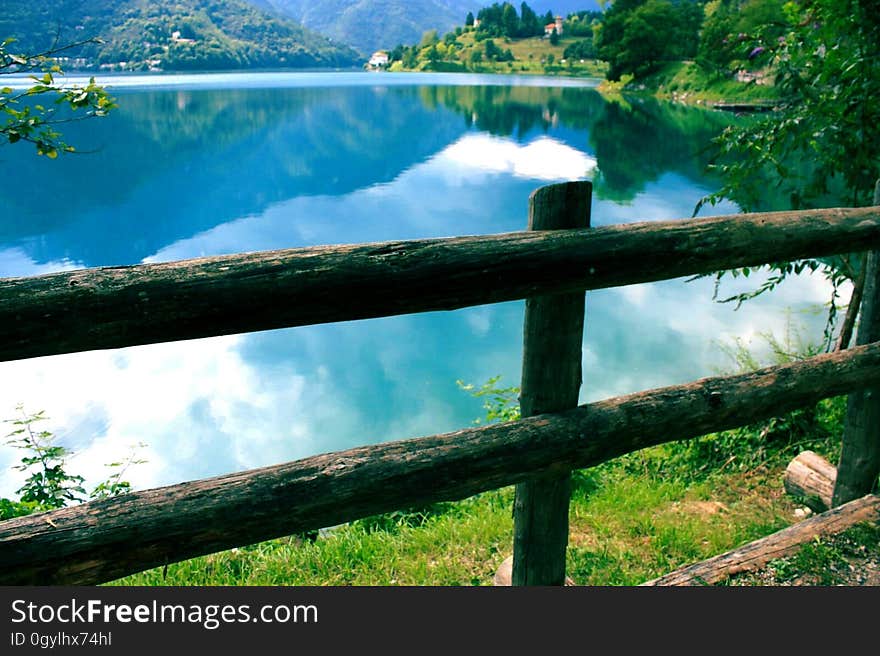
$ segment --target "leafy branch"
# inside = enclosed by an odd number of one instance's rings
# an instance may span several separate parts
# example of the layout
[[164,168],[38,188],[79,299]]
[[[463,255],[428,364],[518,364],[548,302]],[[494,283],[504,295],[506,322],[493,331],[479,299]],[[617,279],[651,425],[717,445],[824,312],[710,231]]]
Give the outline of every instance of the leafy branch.
[[[857,0],[806,0],[784,4],[788,28],[776,41],[766,43],[781,100],[776,110],[755,121],[726,128],[713,142],[714,156],[709,169],[721,176],[721,188],[699,200],[693,214],[726,198],[737,203],[745,212],[758,210],[769,189],[777,189],[793,210],[824,206],[841,201],[852,206],[868,205],[880,170],[880,105],[875,101],[880,94],[880,76],[876,75],[880,40],[880,19],[870,3]],[[724,298],[720,301],[741,303],[776,289],[790,274],[821,271],[832,285],[825,331],[826,349],[834,342],[830,336],[839,312],[840,285],[851,279],[857,287],[849,305],[858,305],[861,257],[844,256],[832,258],[766,265],[768,276],[756,289]],[[856,313],[857,307],[848,310],[837,346],[845,349]],[[719,283],[725,276],[748,276],[754,268],[715,273],[715,298],[719,296]]]
[[[475,397],[484,399],[483,407],[486,411],[485,419],[487,423],[514,421],[520,418],[519,396],[520,388],[515,386],[505,387],[499,387],[498,382],[502,376],[498,375],[489,379],[478,388],[471,384],[467,384],[460,380],[457,381],[459,388]],[[478,424],[482,421],[478,419],[474,422]]]
[[[0,87],[0,137],[4,137],[8,143],[27,142],[35,145],[38,154],[54,159],[60,152],[75,153],[75,148],[63,141],[61,133],[56,129],[56,125],[95,117],[103,117],[116,107],[115,101],[92,77],[86,86],[75,85],[65,86],[55,79],[63,72],[55,57],[60,53],[90,43],[98,43],[95,38],[52,48],[34,55],[18,54],[9,51],[9,46],[15,41],[8,39],[0,43],[0,75],[39,72],[28,76],[32,84],[25,90],[18,93],[10,86]],[[44,97],[51,101],[51,105],[37,104]]]
[[131,466],[147,463],[147,460],[137,457],[138,449],[144,448],[146,445],[142,443],[138,443],[138,445],[130,450],[127,457],[121,461],[106,464],[105,466],[112,469],[113,473],[105,480],[99,483],[90,494],[90,499],[102,499],[128,493],[132,491],[131,483],[121,478]]

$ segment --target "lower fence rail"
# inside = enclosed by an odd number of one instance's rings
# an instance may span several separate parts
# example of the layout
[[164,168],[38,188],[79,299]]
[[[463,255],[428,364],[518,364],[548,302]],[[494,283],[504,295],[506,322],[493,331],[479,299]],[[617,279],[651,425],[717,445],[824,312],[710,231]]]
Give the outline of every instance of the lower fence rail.
[[0,523],[0,583],[7,585],[96,584],[195,556],[421,504],[457,499],[545,475],[592,466],[646,447],[740,426],[855,390],[880,385],[880,342],[735,376],[716,377],[587,404],[562,413],[540,415],[512,422],[324,454],[289,463],[134,493]]

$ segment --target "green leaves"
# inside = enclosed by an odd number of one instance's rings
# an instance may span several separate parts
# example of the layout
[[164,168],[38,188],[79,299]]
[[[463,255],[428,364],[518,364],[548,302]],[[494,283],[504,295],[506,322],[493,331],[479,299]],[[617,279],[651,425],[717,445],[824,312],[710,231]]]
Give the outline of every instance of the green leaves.
[[[728,128],[714,141],[714,156],[710,168],[721,177],[722,188],[698,201],[694,215],[707,203],[713,205],[725,198],[736,202],[745,211],[782,208],[779,200],[768,207],[767,199],[773,194],[786,200],[790,209],[843,205],[858,206],[870,204],[874,183],[880,176],[880,84],[877,65],[880,52],[880,18],[867,1],[854,0],[805,0],[787,3],[784,10],[788,23],[785,32],[770,49],[782,102],[780,108],[757,119]],[[853,275],[845,257],[769,266],[766,280],[757,289],[720,300],[739,303],[775,289],[787,276],[808,270],[822,272],[833,285],[825,336],[828,346],[836,314],[839,287]],[[716,273],[716,295],[721,278],[738,272]]]
[[880,171],[880,105],[876,102],[880,89],[880,77],[877,73],[880,37],[880,20],[868,3],[855,0],[806,0],[800,3],[789,3],[785,9],[789,22],[786,33],[772,49],[777,86],[784,100],[779,111],[771,113],[756,122],[727,131],[717,141],[716,171],[722,175],[723,185],[717,195],[737,201],[746,210],[754,209],[761,197],[760,190],[768,186],[777,188],[789,197],[793,208],[822,206],[831,202],[857,206],[867,204]]
[[[36,512],[56,509],[85,501],[84,477],[67,471],[67,463],[73,454],[70,450],[55,443],[55,436],[50,431],[37,429],[35,425],[46,420],[43,410],[29,415],[20,404],[17,409],[21,417],[5,421],[14,427],[5,440],[8,445],[26,453],[12,469],[29,474],[22,487],[17,490],[19,502],[0,498],[0,520]],[[131,484],[121,478],[129,467],[146,461],[137,457],[137,449],[142,448],[142,443],[131,449],[127,457],[123,461],[107,464],[113,473],[105,480],[99,483],[88,496],[92,499],[101,499],[127,493],[132,489]]]
[[114,472],[105,480],[99,483],[93,490],[90,495],[90,499],[100,499],[117,496],[131,492],[132,488],[131,483],[121,478],[130,466],[146,463],[146,460],[137,457],[138,449],[145,448],[144,444],[140,443],[136,446],[131,448],[128,455],[124,460],[104,465]]
[[604,14],[603,21],[594,38],[598,56],[609,63],[607,80],[618,81],[626,75],[642,78],[656,71],[662,61],[691,58],[695,53],[702,12],[692,3],[674,3],[669,0],[634,0],[626,2],[615,2]]
[[[35,56],[19,55],[7,52],[6,48],[12,41],[8,39],[0,43],[0,74],[38,70],[42,73],[29,76],[33,83],[30,87],[16,94],[12,87],[0,88],[0,145],[4,136],[10,145],[22,141],[34,144],[37,154],[54,160],[62,152],[72,153],[75,149],[63,141],[62,135],[54,126],[84,118],[105,116],[116,106],[115,102],[92,77],[86,86],[68,86],[58,83],[55,76],[62,73],[60,66],[52,59],[52,55],[65,49],[64,47]],[[30,101],[45,96],[52,100],[53,108]]]
[[[513,421],[520,418],[519,395],[520,391],[519,387],[498,387],[499,376],[494,376],[477,388],[472,384],[466,384],[462,381],[457,381],[459,388],[477,398],[483,398],[483,407],[486,412],[485,419],[486,423],[491,423]],[[475,423],[480,424],[483,420],[477,419]]]
[[20,418],[9,421],[15,428],[7,436],[7,444],[28,454],[21,458],[19,465],[12,467],[16,470],[30,473],[22,487],[17,490],[21,502],[30,503],[41,510],[49,510],[63,507],[70,502],[80,502],[85,492],[82,486],[84,480],[81,476],[69,474],[65,469],[66,460],[72,454],[64,447],[54,444],[54,436],[48,431],[35,429],[35,424],[46,419],[42,411],[27,416],[19,405]]

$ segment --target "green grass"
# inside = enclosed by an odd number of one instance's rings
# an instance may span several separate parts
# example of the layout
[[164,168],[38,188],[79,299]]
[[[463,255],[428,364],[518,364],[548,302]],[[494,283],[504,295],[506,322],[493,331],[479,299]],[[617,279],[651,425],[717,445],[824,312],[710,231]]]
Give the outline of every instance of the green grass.
[[[565,60],[563,54],[566,47],[578,39],[570,38],[561,38],[555,47],[548,39],[540,38],[514,39],[498,38],[492,39],[501,50],[511,50],[515,60],[511,62],[497,62],[484,60],[475,64],[471,63],[471,54],[475,49],[484,51],[485,41],[475,41],[473,32],[465,32],[456,38],[462,47],[456,54],[456,61],[443,61],[434,63],[429,69],[424,61],[420,70],[434,70],[444,72],[457,72],[466,71],[484,73],[529,75],[552,75],[603,78],[608,65],[596,60]],[[391,71],[401,71],[406,70],[398,63],[392,67]]]
[[[633,585],[779,530],[793,522],[796,504],[782,490],[782,472],[790,457],[802,447],[832,453],[836,426],[842,410],[842,398],[821,403],[814,412],[805,411],[754,427],[709,436],[690,443],[671,443],[632,454],[593,469],[576,472],[570,513],[569,574],[578,585]],[[361,520],[326,531],[313,542],[292,537],[210,555],[131,576],[116,582],[122,585],[268,585],[327,586],[366,585],[491,585],[495,570],[512,551],[512,488],[503,488],[459,502],[438,504],[418,511],[393,513]]]
[[361,585],[426,585],[463,586],[489,583],[498,565],[506,557],[512,534],[512,490],[508,488],[483,494],[455,504],[442,504],[425,512],[393,514],[359,521],[335,528],[312,542],[294,537],[276,540],[169,565],[166,576],[159,568],[118,581],[123,585],[311,585],[334,586]]
[[775,86],[752,83],[742,83],[726,77],[711,74],[692,62],[675,62],[668,64],[656,73],[636,82],[631,82],[628,88],[632,90],[648,90],[658,97],[696,104],[704,104],[718,102],[728,102],[766,104],[772,103],[777,97]]
[[[578,585],[635,585],[773,533],[797,521],[794,511],[800,505],[783,491],[783,473],[791,458],[808,448],[836,463],[846,405],[846,397],[837,397],[767,421],[683,442],[672,442],[623,456],[594,468],[574,472],[569,521],[568,574]],[[286,585],[309,586],[380,585],[431,585],[454,586],[490,585],[499,564],[513,552],[513,488],[507,487],[463,500],[366,518],[325,531],[312,541],[294,536],[210,555],[130,576],[113,583],[124,585]],[[498,388],[494,378],[480,388],[463,387],[483,400],[487,418],[508,420],[517,416],[516,388]],[[767,337],[771,363],[778,364],[813,353],[812,349]],[[738,370],[751,370],[762,364],[739,343],[727,352]],[[826,552],[805,552],[804,559],[820,564],[832,557]]]
[[[506,488],[460,502],[413,525],[404,522],[373,529],[368,522],[356,522],[333,529],[312,542],[291,537],[202,557],[139,574],[117,581],[123,585],[297,585],[301,586],[390,585],[491,585],[495,570],[512,551],[512,488]],[[740,476],[720,486],[707,482],[691,485],[611,469],[596,474],[600,488],[591,493],[576,492],[570,510],[569,575],[580,585],[631,585],[661,575],[684,564],[705,558],[787,526],[794,505],[759,475]]]

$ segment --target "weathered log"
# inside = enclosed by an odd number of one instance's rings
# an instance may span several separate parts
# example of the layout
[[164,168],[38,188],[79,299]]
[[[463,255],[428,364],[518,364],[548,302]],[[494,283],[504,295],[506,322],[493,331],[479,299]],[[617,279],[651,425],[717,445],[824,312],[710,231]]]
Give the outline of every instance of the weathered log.
[[[836,506],[875,491],[880,475],[880,388],[865,386],[848,397],[841,452],[837,467],[838,473],[833,494],[832,505]],[[880,251],[874,250],[867,254],[865,269],[865,279],[859,324],[856,336],[856,344],[865,344],[880,340]],[[875,186],[874,202],[880,205],[880,179]]]
[[587,230],[512,233],[486,236],[308,248],[217,257],[177,262],[81,270],[21,279],[0,279],[0,361],[95,349],[103,349],[339,321],[459,308],[549,294],[603,288],[711,272],[728,268],[865,250],[880,245],[880,207],[736,215],[703,219],[638,223]]
[[[520,402],[522,418],[567,410],[577,406],[582,375],[581,364],[585,307],[585,293],[581,292],[527,298],[525,306],[523,363]],[[516,485],[514,507],[514,549],[512,579],[514,585],[563,585],[565,578],[571,487],[571,472],[537,478]],[[546,186],[534,192],[529,198],[529,230],[559,230],[589,227],[592,185],[584,181]]]
[[815,512],[820,513],[831,508],[833,491],[837,473],[836,467],[817,454],[811,451],[803,451],[790,462],[785,471],[783,481],[786,492],[796,497]]
[[880,384],[880,344],[873,344],[750,373],[704,380],[592,403],[558,414],[540,415],[511,423],[464,430],[448,434],[380,444],[321,455],[290,463],[145,491],[0,523],[0,584],[94,584],[197,555],[336,524],[382,512],[465,497],[546,474],[557,474],[598,464],[645,447],[727,429],[774,416],[862,386]]
[[772,560],[795,553],[801,546],[819,536],[836,534],[861,522],[878,522],[880,518],[880,496],[868,495],[803,521],[764,538],[749,543],[739,548],[704,561],[688,566],[642,584],[644,586],[673,586],[712,585],[738,573],[753,571],[762,567]]

